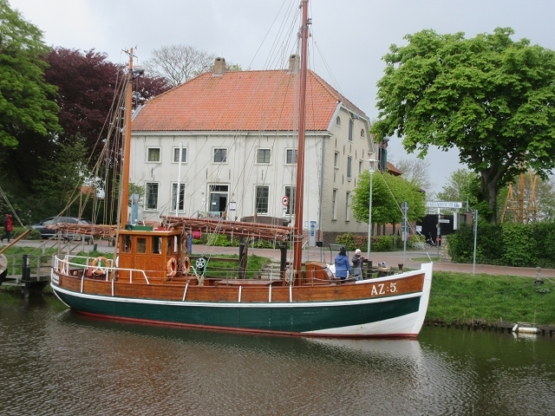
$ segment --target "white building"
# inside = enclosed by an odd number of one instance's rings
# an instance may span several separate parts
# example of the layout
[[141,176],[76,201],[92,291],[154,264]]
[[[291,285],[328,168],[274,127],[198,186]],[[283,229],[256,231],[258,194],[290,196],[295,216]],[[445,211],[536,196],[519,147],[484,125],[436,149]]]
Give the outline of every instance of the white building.
[[[282,217],[294,221],[294,206],[297,145],[297,123],[298,59],[292,56],[289,70],[225,72],[225,60],[217,58],[214,73],[205,73],[149,101],[133,119],[130,182],[145,187],[145,196],[142,202],[142,219],[157,219],[162,214],[191,216],[204,215],[221,216],[229,220],[251,217]],[[317,237],[331,242],[336,234],[347,232],[366,232],[368,224],[354,221],[350,207],[350,197],[360,174],[369,168],[369,155],[371,148],[368,117],[315,73],[309,70],[307,83],[306,114],[305,192],[304,211],[305,229],[312,222],[322,234]],[[178,183],[180,191],[179,203],[176,207]],[[288,199],[287,208],[283,207],[284,196]]]

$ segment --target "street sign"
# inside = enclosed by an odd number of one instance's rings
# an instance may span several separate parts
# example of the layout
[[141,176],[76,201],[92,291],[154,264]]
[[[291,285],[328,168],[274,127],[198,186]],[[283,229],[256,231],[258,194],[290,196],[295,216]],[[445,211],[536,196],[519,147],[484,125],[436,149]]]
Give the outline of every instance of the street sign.
[[288,198],[287,196],[283,196],[282,199],[282,204],[284,207],[288,206]]
[[464,206],[462,202],[455,202],[435,201],[431,201],[426,203],[426,207],[429,208],[451,208],[460,209]]
[[439,223],[448,223],[451,221],[448,219],[439,219]]

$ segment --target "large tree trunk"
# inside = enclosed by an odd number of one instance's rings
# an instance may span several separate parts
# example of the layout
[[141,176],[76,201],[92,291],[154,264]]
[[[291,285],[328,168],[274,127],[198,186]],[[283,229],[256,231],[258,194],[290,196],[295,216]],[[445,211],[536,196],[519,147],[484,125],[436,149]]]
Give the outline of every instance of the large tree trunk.
[[487,172],[481,171],[481,190],[484,197],[487,197],[488,205],[490,212],[487,217],[491,224],[497,224],[497,197],[498,191],[497,180],[496,175]]

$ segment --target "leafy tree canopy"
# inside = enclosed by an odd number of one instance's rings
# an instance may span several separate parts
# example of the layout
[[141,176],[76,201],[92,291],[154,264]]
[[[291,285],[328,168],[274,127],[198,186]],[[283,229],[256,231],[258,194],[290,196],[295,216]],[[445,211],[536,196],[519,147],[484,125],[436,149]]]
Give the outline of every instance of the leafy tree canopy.
[[[56,100],[60,108],[60,123],[63,129],[60,139],[61,143],[67,143],[77,137],[82,137],[86,139],[86,147],[90,152],[103,145],[103,134],[107,134],[106,122],[112,109],[119,111],[121,104],[118,100],[118,96],[125,86],[126,70],[124,66],[114,64],[106,59],[108,55],[93,50],[83,51],[59,47],[52,50],[47,57],[50,67],[46,72],[46,78],[48,82],[58,87],[59,93]],[[141,104],[146,100],[165,91],[168,87],[164,79],[158,78],[141,77],[135,80],[134,91],[135,104]]]
[[381,117],[370,130],[377,135],[377,140],[395,134],[402,138],[405,149],[410,152],[418,151],[420,156],[425,155],[430,145],[446,150],[457,146],[461,163],[480,174],[482,195],[487,200],[491,214],[490,220],[495,223],[496,197],[500,188],[505,185],[517,174],[531,167],[544,178],[555,165],[555,52],[533,44],[527,40],[513,41],[510,37],[514,32],[509,28],[496,28],[493,34],[479,34],[475,38],[465,39],[463,33],[440,35],[428,29],[405,37],[409,44],[400,47],[393,44],[384,59],[386,63],[385,74],[378,83],[378,106]]
[[44,59],[49,50],[42,40],[42,33],[38,28],[24,20],[18,12],[11,9],[7,0],[0,0],[0,145],[7,147],[17,147],[19,141],[18,137],[22,132],[29,131],[44,136],[59,129],[57,117],[58,106],[51,100],[56,91],[55,87],[47,84],[44,79],[44,74],[47,64]]
[[[392,175],[388,173],[381,173],[377,172],[373,174],[372,183],[372,223],[382,224],[393,223],[400,223],[403,217],[401,206],[402,202],[408,202],[409,206],[409,210],[407,214],[409,221],[417,220],[423,217],[425,212],[425,197],[424,193],[420,192],[418,187],[408,182],[401,177]],[[352,206],[353,214],[356,220],[368,223],[369,215],[370,177],[370,173],[366,170],[360,176],[352,198]]]

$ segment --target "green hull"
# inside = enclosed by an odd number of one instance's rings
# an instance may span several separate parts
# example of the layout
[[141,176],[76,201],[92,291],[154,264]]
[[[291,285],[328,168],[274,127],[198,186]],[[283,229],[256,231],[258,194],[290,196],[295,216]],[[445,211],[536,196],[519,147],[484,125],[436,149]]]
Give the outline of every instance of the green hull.
[[[86,295],[63,290],[53,285],[53,289],[61,300],[77,312],[117,319],[191,327],[196,327],[255,332],[298,334],[314,331],[325,331],[330,329],[357,326],[371,326],[380,322],[395,319],[402,321],[404,317],[413,317],[420,307],[421,294],[410,297],[404,296],[349,302],[322,302],[315,304],[272,303],[268,304],[248,304],[242,305],[221,303],[215,304],[191,302],[172,302],[126,299]],[[400,325],[400,332],[388,335],[411,336],[410,329],[401,329],[406,325]],[[411,328],[411,322],[407,323],[406,328]],[[415,318],[407,318],[407,322]],[[377,333],[365,335],[381,335]]]

